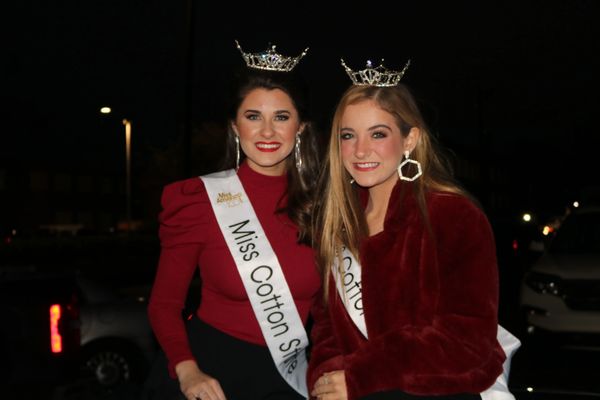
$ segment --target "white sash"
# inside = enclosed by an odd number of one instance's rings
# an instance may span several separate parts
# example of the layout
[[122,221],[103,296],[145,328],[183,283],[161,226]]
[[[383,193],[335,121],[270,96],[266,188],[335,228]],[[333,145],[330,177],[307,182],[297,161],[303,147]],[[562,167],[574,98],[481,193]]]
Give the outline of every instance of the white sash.
[[[342,252],[343,272],[342,280],[340,281],[337,271],[338,261],[335,260],[332,272],[338,292],[344,303],[346,309],[349,315],[357,327],[364,336],[368,338],[362,303],[361,270],[360,265],[351,252],[344,247]],[[513,400],[516,398],[510,392],[508,388],[508,380],[512,355],[520,347],[521,343],[518,339],[500,325],[498,325],[497,339],[506,354],[506,359],[503,365],[503,371],[492,386],[480,394],[483,400]]]
[[271,246],[239,179],[233,169],[199,177],[203,180],[219,226],[232,255],[271,354],[280,373],[290,386],[307,398],[306,373],[307,367],[306,350],[308,338],[276,255]]

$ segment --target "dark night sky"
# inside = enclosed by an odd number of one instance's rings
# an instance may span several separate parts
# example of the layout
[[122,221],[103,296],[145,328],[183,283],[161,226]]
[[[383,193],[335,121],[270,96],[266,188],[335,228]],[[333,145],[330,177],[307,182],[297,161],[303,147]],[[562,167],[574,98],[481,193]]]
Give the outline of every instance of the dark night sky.
[[[563,193],[588,180],[598,185],[595,164],[600,60],[599,3],[593,0],[409,2],[371,3],[356,9],[330,3],[335,12],[304,2],[253,2],[241,8],[228,2],[212,5],[197,0],[192,7],[193,35],[189,35],[187,21],[189,2],[131,0],[127,1],[26,1],[3,7],[3,89],[0,94],[4,104],[0,153],[1,158],[33,163],[95,163],[109,165],[123,157],[122,131],[119,120],[125,116],[134,120],[134,150],[141,158],[147,146],[165,147],[181,136],[186,119],[186,93],[190,94],[193,122],[219,120],[222,116],[222,90],[233,70],[242,62],[233,40],[238,39],[246,51],[263,51],[271,42],[283,53],[297,54],[307,46],[311,49],[299,67],[313,85],[315,119],[325,129],[337,98],[349,82],[338,60],[343,57],[349,65],[362,68],[367,59],[385,59],[389,68],[400,68],[409,57],[413,62],[404,79],[414,90],[437,137],[445,145],[470,158],[518,165],[522,174],[515,179],[532,181],[545,191]],[[97,114],[99,106],[109,103],[115,110],[115,115],[106,119]],[[191,81],[187,81],[187,68],[192,67]],[[186,51],[191,42],[193,57]]]

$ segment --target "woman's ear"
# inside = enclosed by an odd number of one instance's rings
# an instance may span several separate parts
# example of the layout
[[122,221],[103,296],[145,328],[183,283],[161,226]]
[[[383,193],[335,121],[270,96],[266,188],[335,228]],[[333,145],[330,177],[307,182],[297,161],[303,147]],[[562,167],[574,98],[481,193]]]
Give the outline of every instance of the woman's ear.
[[235,122],[231,121],[230,124],[232,129],[235,134],[235,135],[239,136],[239,133],[236,125]]
[[298,129],[298,133],[301,134],[302,134],[307,127],[308,124],[304,122],[305,123],[301,123]]
[[420,139],[421,133],[420,129],[417,127],[412,127],[409,132],[405,139],[404,144],[404,148],[405,152],[407,150],[412,153],[416,147]]

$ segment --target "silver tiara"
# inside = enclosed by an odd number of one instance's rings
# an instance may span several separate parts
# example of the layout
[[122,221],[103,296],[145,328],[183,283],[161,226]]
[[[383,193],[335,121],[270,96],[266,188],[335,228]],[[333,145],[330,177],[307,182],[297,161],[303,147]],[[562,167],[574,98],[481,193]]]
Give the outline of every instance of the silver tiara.
[[374,68],[370,60],[367,61],[365,69],[354,71],[346,65],[342,58],[341,62],[354,85],[363,86],[369,86],[388,87],[395,86],[399,83],[410,64],[410,58],[401,71],[396,71],[390,70],[383,66],[383,59],[378,67]]
[[287,57],[276,52],[276,47],[274,44],[271,48],[260,53],[245,53],[242,49],[237,40],[235,42],[237,47],[240,51],[248,67],[262,70],[290,72],[307,53],[308,47],[297,57]]

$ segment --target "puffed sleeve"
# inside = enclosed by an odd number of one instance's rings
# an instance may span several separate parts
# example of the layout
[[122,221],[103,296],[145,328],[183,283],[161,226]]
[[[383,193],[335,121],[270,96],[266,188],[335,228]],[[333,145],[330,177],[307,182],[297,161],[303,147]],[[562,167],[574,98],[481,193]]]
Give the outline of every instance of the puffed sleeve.
[[169,373],[174,376],[174,366],[183,360],[194,359],[189,344],[182,315],[190,283],[198,263],[198,258],[204,242],[204,228],[208,222],[207,215],[210,207],[203,184],[199,177],[173,183],[164,188],[161,199],[162,210],[159,215],[159,236],[161,244],[161,251],[154,283],[152,289],[148,309],[149,320],[157,339],[165,353],[169,362]]
[[[432,240],[412,238],[406,243],[417,243],[419,281],[420,288],[413,289],[419,294],[418,307],[428,314],[427,319],[411,324],[388,321],[389,328],[368,339],[367,343],[343,359],[349,399],[356,399],[374,391],[399,388],[411,394],[434,395],[461,393],[479,393],[491,386],[501,371],[505,356],[496,340],[497,327],[498,281],[494,238],[488,221],[484,214],[468,200],[452,195],[435,200],[434,208],[429,211],[433,234]],[[411,290],[411,286],[403,286],[404,290]],[[433,292],[427,287],[438,287]],[[401,279],[398,274],[392,279]]]
[[[307,374],[307,384],[310,393],[316,381],[323,373],[336,370],[343,369],[343,358],[342,353],[337,344],[332,328],[328,310],[323,298],[322,291],[314,298],[311,310],[311,315],[313,319],[313,325],[311,331],[311,348]],[[333,301],[337,298],[332,295],[329,301]]]

